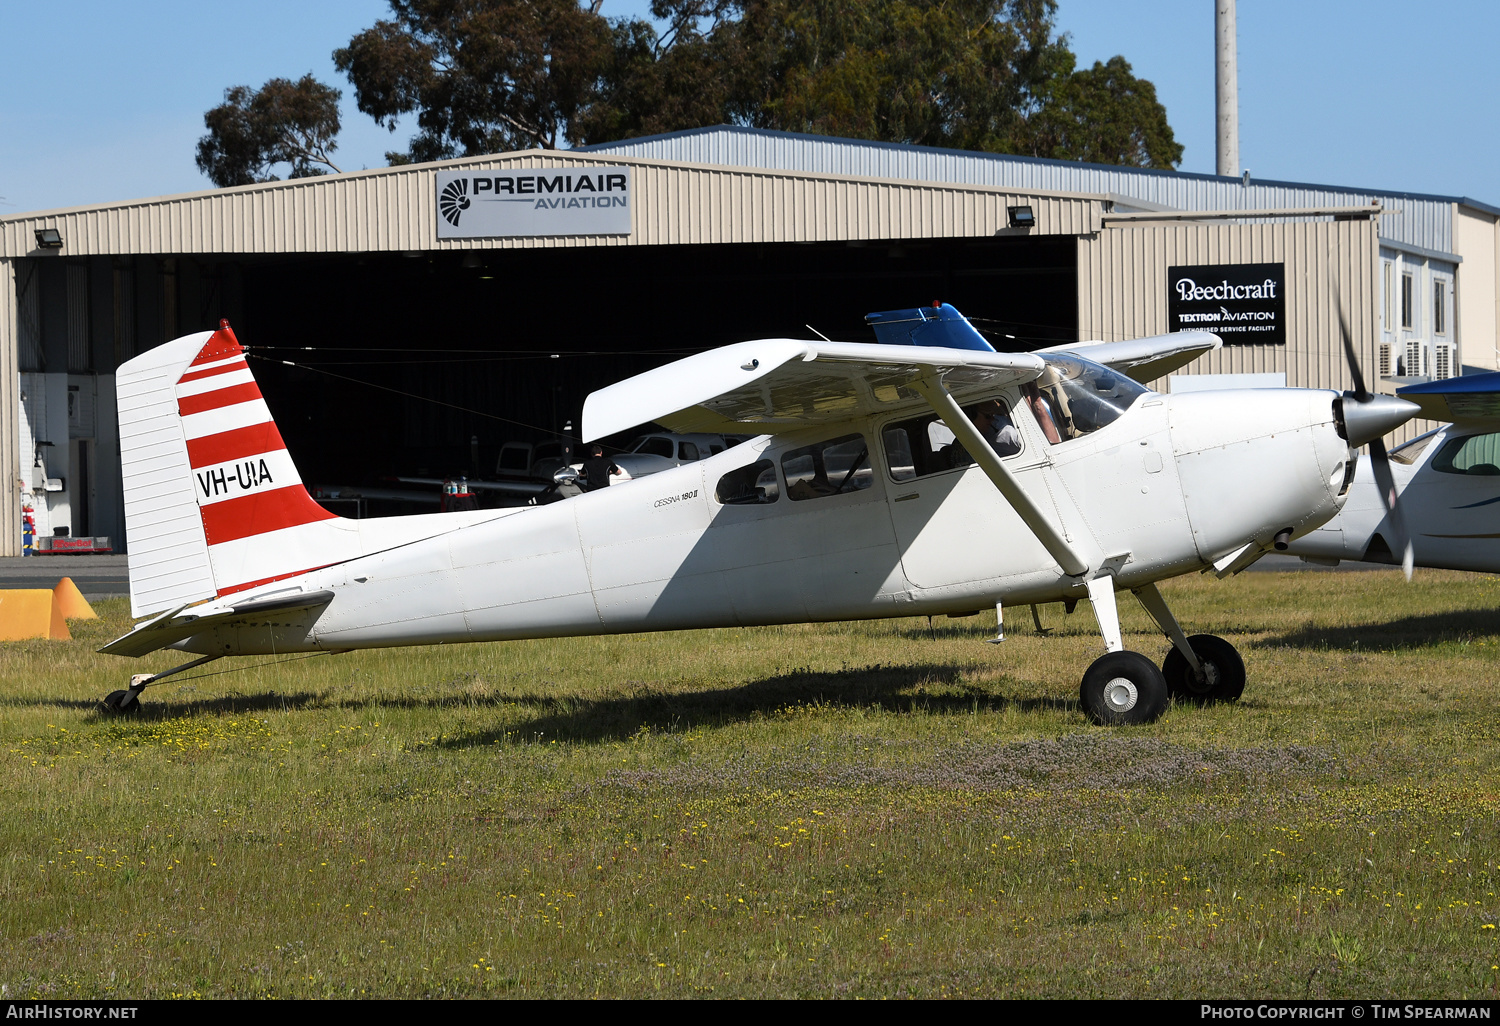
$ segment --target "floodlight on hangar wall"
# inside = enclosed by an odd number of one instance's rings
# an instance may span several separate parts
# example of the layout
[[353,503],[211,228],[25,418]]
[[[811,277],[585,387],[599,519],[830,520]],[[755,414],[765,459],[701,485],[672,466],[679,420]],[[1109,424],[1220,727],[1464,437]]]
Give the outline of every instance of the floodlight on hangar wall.
[[36,241],[38,247],[44,249],[54,249],[63,247],[63,239],[59,230],[54,227],[36,229],[34,233]]
[[1008,213],[1008,227],[1029,229],[1035,226],[1035,218],[1033,208],[1029,205],[1007,207]]

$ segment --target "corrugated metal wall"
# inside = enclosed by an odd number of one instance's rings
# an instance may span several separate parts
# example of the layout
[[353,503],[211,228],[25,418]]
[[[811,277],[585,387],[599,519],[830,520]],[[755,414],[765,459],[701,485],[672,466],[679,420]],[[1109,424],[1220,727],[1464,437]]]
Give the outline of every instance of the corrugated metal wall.
[[[1188,374],[1285,373],[1287,386],[1344,390],[1354,387],[1341,340],[1339,313],[1343,309],[1367,383],[1372,390],[1391,391],[1391,384],[1378,382],[1376,350],[1380,334],[1380,287],[1377,275],[1379,243],[1372,219],[1305,223],[1274,221],[1251,223],[1157,223],[1110,226],[1094,237],[1079,239],[1079,336],[1107,340],[1146,336],[1168,331],[1168,267],[1207,264],[1283,262],[1287,268],[1286,297],[1287,341],[1285,346],[1226,346],[1175,373]],[[1391,435],[1387,441],[1398,443],[1440,425],[1417,419]],[[1168,389],[1164,378],[1151,385],[1160,392]]]
[[1377,265],[1378,244],[1371,219],[1300,224],[1273,221],[1254,223],[1154,223],[1112,227],[1079,242],[1079,331],[1083,337],[1110,340],[1139,337],[1167,332],[1168,267],[1186,265],[1281,262],[1286,263],[1286,346],[1228,346],[1192,364],[1180,373],[1286,373],[1289,387],[1352,388],[1340,339],[1338,308],[1342,302],[1369,381],[1372,376],[1379,331]]
[[21,554],[20,522],[21,518],[17,455],[20,450],[20,418],[19,369],[17,364],[19,312],[17,308],[16,261],[0,259],[0,454],[4,460],[7,480],[0,492],[0,544],[0,556],[17,556]]
[[1378,199],[1389,212],[1381,222],[1381,237],[1444,252],[1453,252],[1451,198],[1365,189],[1253,180],[1248,187],[1233,178],[956,151],[729,127],[717,127],[591,147],[587,152],[648,159],[796,170],[824,174],[977,184],[1009,189],[1116,194],[1179,210],[1216,210],[1365,205]]
[[1096,229],[1103,202],[1098,197],[1037,194],[988,186],[839,178],[788,171],[682,165],[532,150],[521,154],[443,163],[442,167],[480,170],[548,166],[633,166],[632,235],[439,241],[436,236],[435,165],[410,166],[0,219],[0,256],[34,255],[34,228],[58,227],[65,241],[64,255],[331,252],[769,242],[994,235],[1006,227],[1007,207],[1026,203],[1035,207],[1038,234],[1082,234]]

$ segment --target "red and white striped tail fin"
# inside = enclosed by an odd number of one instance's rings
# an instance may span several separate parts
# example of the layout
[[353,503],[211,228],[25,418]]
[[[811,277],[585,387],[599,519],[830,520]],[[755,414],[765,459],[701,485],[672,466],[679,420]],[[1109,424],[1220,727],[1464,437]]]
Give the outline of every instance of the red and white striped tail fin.
[[220,326],[177,381],[176,395],[217,593],[221,596],[329,564],[331,555],[323,522],[339,519],[317,504],[307,492],[249,368],[244,353],[226,320]]
[[307,493],[228,321],[221,321],[219,331],[180,338],[121,365],[117,377],[133,612],[139,616],[205,598],[229,594],[312,570],[358,554],[357,533],[340,529],[339,518],[323,509]]

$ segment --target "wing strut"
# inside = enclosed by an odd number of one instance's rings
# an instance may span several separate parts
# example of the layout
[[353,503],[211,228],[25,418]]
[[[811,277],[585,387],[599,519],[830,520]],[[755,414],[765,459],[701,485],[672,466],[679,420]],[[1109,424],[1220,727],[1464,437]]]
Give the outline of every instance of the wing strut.
[[1022,489],[987,441],[978,431],[945,388],[938,373],[932,369],[927,375],[909,383],[922,396],[959,440],[978,465],[1068,576],[1078,577],[1088,573],[1090,566],[1064,537],[1053,523]]

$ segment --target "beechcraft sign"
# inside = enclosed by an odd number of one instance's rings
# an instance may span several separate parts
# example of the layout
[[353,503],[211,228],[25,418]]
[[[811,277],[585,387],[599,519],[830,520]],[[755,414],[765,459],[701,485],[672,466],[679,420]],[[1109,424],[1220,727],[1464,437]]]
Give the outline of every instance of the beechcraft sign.
[[1286,345],[1285,303],[1285,272],[1283,263],[1259,263],[1255,264],[1180,266],[1168,268],[1168,332],[1203,330],[1218,334],[1225,345]]
[[627,167],[568,167],[439,171],[436,175],[436,222],[438,239],[456,239],[629,234],[631,230],[631,169]]

